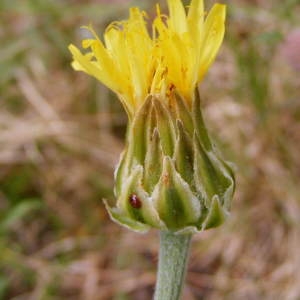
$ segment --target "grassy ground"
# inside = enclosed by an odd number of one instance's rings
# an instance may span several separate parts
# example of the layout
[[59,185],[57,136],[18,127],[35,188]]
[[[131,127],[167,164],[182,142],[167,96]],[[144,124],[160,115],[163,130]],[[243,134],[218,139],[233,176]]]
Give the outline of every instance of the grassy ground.
[[[67,45],[71,42],[78,44],[84,33],[79,27],[91,22],[100,34],[111,20],[126,18],[129,1],[90,1],[68,0],[1,0],[0,5],[0,274],[0,299],[86,299],[91,300],[122,299],[151,300],[155,278],[158,245],[157,232],[153,231],[146,235],[138,235],[121,228],[110,221],[100,199],[113,197],[113,170],[123,146],[126,117],[116,98],[95,80],[72,70]],[[234,162],[237,176],[237,190],[233,204],[232,217],[223,227],[199,234],[194,238],[184,299],[231,300],[300,299],[300,187],[299,183],[300,169],[300,45],[299,0],[252,0],[233,0],[228,2],[229,13],[226,39],[219,57],[201,87],[206,120],[217,143],[223,146],[226,158]],[[154,11],[154,1],[136,1],[139,5]]]

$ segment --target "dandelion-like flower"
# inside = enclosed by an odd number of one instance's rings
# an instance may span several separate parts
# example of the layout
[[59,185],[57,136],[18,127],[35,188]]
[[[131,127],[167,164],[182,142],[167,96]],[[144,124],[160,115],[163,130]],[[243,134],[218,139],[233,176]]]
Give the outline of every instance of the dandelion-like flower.
[[131,8],[128,20],[112,23],[106,28],[103,43],[91,27],[86,27],[91,31],[93,38],[83,40],[82,47],[87,50],[84,54],[73,45],[69,46],[73,59],[73,68],[95,77],[117,94],[127,113],[129,122],[126,140],[126,146],[115,174],[115,194],[117,199],[114,205],[105,204],[113,220],[136,231],[145,231],[152,227],[179,233],[197,231],[217,226],[222,223],[228,214],[234,189],[234,177],[230,166],[221,158],[211,142],[202,117],[197,86],[201,81],[215,58],[223,39],[226,5],[215,4],[206,16],[202,0],[192,0],[187,12],[180,0],[168,0],[169,16],[162,14],[157,4],[157,15],[152,24],[152,32],[150,36],[146,23],[148,16],[137,8]]

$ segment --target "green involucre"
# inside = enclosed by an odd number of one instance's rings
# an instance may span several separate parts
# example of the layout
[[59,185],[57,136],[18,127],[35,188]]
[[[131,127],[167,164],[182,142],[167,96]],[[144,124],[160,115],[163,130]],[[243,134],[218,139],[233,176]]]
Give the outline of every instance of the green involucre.
[[218,226],[223,223],[229,214],[230,206],[235,186],[234,175],[228,163],[221,159],[211,142],[202,117],[198,92],[196,92],[190,109],[184,100],[178,95],[171,99],[158,99],[153,96],[149,96],[128,126],[125,152],[121,155],[120,162],[116,172],[115,193],[117,200],[113,208],[106,202],[106,206],[111,217],[114,221],[136,231],[143,232],[152,227],[181,233],[198,231]]

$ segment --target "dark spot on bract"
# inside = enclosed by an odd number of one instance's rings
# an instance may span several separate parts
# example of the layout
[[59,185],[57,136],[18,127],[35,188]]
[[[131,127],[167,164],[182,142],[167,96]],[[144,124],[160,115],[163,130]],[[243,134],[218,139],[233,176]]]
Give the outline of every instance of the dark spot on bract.
[[142,204],[141,200],[139,199],[137,195],[133,194],[131,196],[130,194],[129,201],[132,207],[136,208],[137,209],[141,208]]

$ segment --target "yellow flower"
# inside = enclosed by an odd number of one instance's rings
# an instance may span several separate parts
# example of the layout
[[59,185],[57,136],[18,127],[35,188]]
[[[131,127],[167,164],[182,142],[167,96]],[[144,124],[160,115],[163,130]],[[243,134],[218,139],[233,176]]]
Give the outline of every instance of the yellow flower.
[[157,15],[152,25],[152,38],[148,32],[146,22],[148,18],[145,12],[141,11],[137,8],[130,8],[129,20],[111,23],[105,31],[103,43],[91,27],[86,27],[92,32],[94,39],[84,39],[81,46],[89,51],[84,54],[73,45],[68,46],[73,56],[73,66],[75,70],[83,71],[93,76],[116,93],[123,104],[130,119],[144,102],[148,95],[161,95],[163,99],[168,99],[171,91],[175,89],[185,100],[190,107],[196,85],[200,82],[215,58],[224,36],[224,25],[226,9],[225,5],[215,4],[207,15],[204,11],[203,0],[192,0],[187,12],[180,0],[168,0],[169,16],[161,14],[159,5],[157,5]]
[[151,36],[148,30],[146,13],[131,7],[128,20],[111,23],[105,31],[103,42],[99,39],[92,27],[86,27],[92,33],[93,38],[83,40],[82,47],[88,51],[84,54],[73,45],[68,46],[73,55],[73,67],[77,70],[83,71],[95,77],[117,94],[124,106],[129,118],[125,147],[115,174],[115,202],[105,203],[111,218],[118,223],[139,232],[147,231],[151,227],[180,233],[195,232],[220,225],[228,217],[235,184],[234,175],[230,167],[220,156],[211,142],[202,117],[197,85],[202,79],[215,58],[224,37],[225,5],[215,4],[207,15],[204,11],[203,0],[192,0],[187,11],[180,0],[168,0],[169,16],[163,15],[157,5],[157,15],[153,21]]

